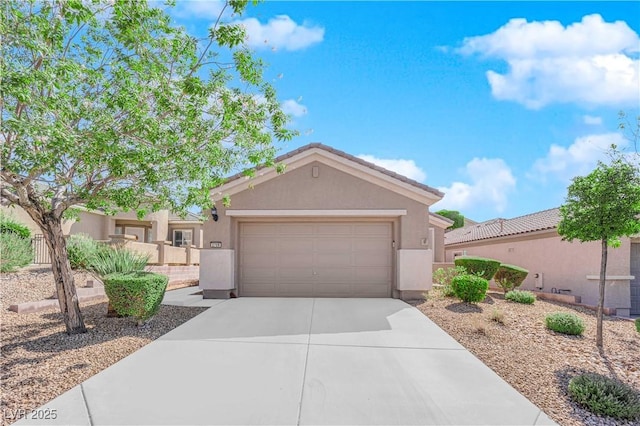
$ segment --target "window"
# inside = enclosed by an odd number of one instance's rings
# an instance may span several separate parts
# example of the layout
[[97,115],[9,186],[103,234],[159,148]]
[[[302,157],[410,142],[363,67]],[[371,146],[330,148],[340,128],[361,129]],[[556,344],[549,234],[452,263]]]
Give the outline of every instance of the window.
[[177,247],[187,246],[192,244],[192,229],[177,229],[173,231],[173,245]]

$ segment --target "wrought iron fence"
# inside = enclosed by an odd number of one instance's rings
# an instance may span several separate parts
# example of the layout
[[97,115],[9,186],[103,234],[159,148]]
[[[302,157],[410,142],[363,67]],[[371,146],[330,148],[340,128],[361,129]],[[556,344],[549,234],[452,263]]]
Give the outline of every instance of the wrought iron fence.
[[32,245],[34,253],[34,264],[50,264],[51,261],[48,248],[43,234],[34,234],[32,241]]

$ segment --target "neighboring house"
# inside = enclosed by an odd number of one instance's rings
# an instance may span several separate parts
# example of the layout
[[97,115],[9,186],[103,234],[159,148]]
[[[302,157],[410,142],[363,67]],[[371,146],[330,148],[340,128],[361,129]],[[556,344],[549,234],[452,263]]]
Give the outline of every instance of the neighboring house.
[[[190,248],[201,248],[203,241],[203,222],[195,214],[189,214],[183,219],[167,210],[162,210],[146,215],[142,220],[138,220],[135,212],[121,213],[114,215],[107,215],[102,211],[89,210],[79,207],[79,220],[68,220],[63,222],[63,231],[65,235],[86,234],[98,241],[120,241],[135,250],[150,254],[150,264],[194,264],[199,263],[199,252]],[[38,226],[20,206],[7,206],[3,204],[1,210],[29,227],[34,237],[35,263],[50,263],[48,251]]]
[[[335,149],[321,144],[310,144],[279,157],[275,161],[286,166],[286,171],[279,175],[273,167],[259,169],[252,180],[239,175],[229,178],[224,185],[212,190],[218,221],[207,221],[204,226],[204,248],[201,253],[200,285],[206,298],[244,296],[357,297],[399,297],[405,299],[419,297],[432,286],[431,270],[435,252],[444,257],[443,237],[445,228],[451,224],[448,219],[429,214],[429,206],[441,199],[443,194],[437,190]],[[230,195],[230,206],[224,207],[221,199]]]
[[[524,289],[554,292],[578,296],[583,304],[597,306],[599,297],[598,289],[601,254],[601,246],[599,241],[584,243],[563,241],[557,232],[557,227],[561,219],[559,209],[555,208],[511,219],[495,219],[445,233],[446,261],[451,263],[458,255],[472,255],[492,258],[505,263],[521,266],[529,270],[529,274],[521,287]],[[607,280],[605,298],[605,307],[616,309],[618,315],[626,316],[640,314],[640,238],[623,238],[620,248],[612,248],[608,251]]]

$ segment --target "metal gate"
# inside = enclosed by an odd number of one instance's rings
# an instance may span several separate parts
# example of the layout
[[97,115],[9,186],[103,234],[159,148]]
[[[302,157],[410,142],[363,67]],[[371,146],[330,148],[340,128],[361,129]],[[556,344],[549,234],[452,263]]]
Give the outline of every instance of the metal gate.
[[48,248],[43,234],[34,234],[32,240],[32,244],[34,255],[34,264],[50,264],[51,261]]

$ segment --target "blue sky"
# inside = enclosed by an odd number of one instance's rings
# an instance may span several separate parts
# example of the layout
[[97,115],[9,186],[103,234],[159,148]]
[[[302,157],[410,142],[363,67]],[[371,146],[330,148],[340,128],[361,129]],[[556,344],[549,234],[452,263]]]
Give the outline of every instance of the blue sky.
[[[452,208],[475,220],[517,216],[561,205],[571,177],[590,172],[612,142],[624,147],[629,144],[618,129],[618,112],[623,109],[632,118],[640,114],[640,2],[306,2],[267,1],[230,20],[242,21],[247,30],[249,44],[268,65],[266,77],[273,82],[299,136],[292,141],[278,145],[282,153],[312,142],[320,142],[376,163],[446,192],[445,198],[431,209]],[[220,2],[195,0],[179,2],[174,13],[176,21],[195,33],[205,31],[220,11]]]

